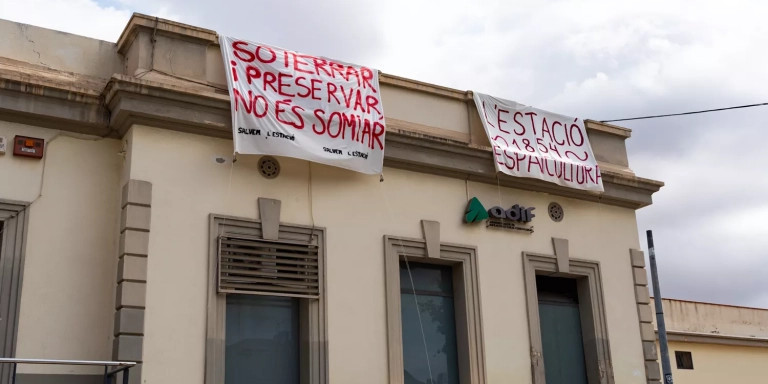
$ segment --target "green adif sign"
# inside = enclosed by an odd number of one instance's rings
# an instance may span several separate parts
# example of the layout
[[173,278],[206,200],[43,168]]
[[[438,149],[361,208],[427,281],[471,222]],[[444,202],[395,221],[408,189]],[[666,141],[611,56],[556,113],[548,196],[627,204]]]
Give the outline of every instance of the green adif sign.
[[527,223],[531,222],[535,215],[532,211],[536,208],[532,207],[527,208],[516,204],[506,210],[498,206],[486,209],[476,196],[469,200],[465,213],[464,220],[465,223],[474,223],[483,221],[487,219],[507,220],[516,222]]

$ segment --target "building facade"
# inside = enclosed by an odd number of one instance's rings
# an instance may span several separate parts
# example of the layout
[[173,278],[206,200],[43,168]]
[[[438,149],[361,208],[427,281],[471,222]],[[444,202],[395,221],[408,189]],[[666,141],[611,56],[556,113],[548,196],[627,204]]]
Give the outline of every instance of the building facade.
[[[216,32],[135,13],[116,44],[0,20],[0,137],[8,143],[0,159],[0,220],[2,224],[2,341],[3,357],[137,361],[130,381],[146,383],[237,383],[256,377],[275,383],[646,383],[660,380],[643,258],[634,211],[648,205],[663,183],[638,177],[630,170],[625,144],[630,130],[587,120],[588,135],[601,169],[605,192],[593,193],[495,173],[491,149],[470,93],[381,73],[380,77],[387,127],[383,175],[371,176],[291,158],[233,156],[229,98]],[[100,381],[99,372],[79,367],[19,366],[18,382]],[[525,224],[467,223],[467,204],[473,200],[485,208],[533,207],[534,218]]]
[[670,362],[675,383],[683,384],[694,383],[699,384],[736,382],[747,383],[760,383],[765,381],[768,376],[768,367],[765,363],[768,359],[768,310],[762,309],[670,299],[663,299],[662,303],[667,333]]

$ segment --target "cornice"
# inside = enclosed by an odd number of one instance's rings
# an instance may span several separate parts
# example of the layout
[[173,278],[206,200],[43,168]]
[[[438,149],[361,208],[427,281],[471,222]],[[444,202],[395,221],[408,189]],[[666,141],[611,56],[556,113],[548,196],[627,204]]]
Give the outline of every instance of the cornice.
[[137,35],[140,29],[150,29],[153,33],[168,34],[183,40],[200,41],[211,44],[218,44],[217,33],[213,30],[197,27],[139,13],[133,13],[128,23],[122,33],[117,42],[117,49],[120,54],[124,54]]
[[[154,33],[168,34],[178,39],[195,41],[218,46],[218,35],[216,31],[139,13],[134,13],[122,33],[117,43],[118,52],[124,54],[137,34],[141,29],[150,30]],[[432,96],[443,97],[474,104],[472,91],[465,91],[380,72],[379,77],[380,84],[386,85],[428,94]],[[631,137],[631,130],[623,127],[593,120],[586,119],[585,124],[589,130],[599,131],[627,138]]]
[[437,85],[397,76],[380,72],[379,77],[380,84],[388,85],[401,88],[427,93],[436,96],[445,97],[462,101],[472,101],[472,95],[471,91],[465,91]]
[[[200,86],[188,87],[123,75],[114,75],[99,92],[94,88],[99,82],[91,82],[92,88],[77,87],[81,82],[53,81],[51,76],[25,77],[2,71],[0,66],[0,118],[59,129],[104,136],[122,137],[132,125],[139,124],[220,138],[232,139],[229,97],[212,87]],[[468,135],[391,118],[388,124],[384,165],[390,167],[527,190],[635,209],[652,204],[651,195],[660,189],[663,183],[635,176],[630,170],[605,164],[602,173],[605,191],[601,193],[577,190],[534,179],[507,176],[496,172],[491,148],[468,143]],[[587,123],[587,129],[628,137],[628,131],[601,124]],[[443,92],[445,97],[459,98],[458,94],[446,88],[437,90],[428,87],[428,92]],[[422,87],[416,82],[406,81],[404,86]]]
[[[710,333],[704,333],[680,331],[667,331],[667,337],[669,341],[712,344],[737,346],[756,347],[768,348],[768,338],[718,334]],[[656,332],[658,338],[658,329]]]
[[206,91],[145,80],[123,75],[113,75],[104,91],[104,101],[111,112],[110,123],[113,130],[121,137],[134,124],[141,124],[221,138],[231,138],[231,119],[228,95],[222,95],[212,90]]
[[102,101],[101,90],[104,85],[104,80],[27,64],[7,59],[0,58],[0,118],[5,120],[86,134],[104,136],[108,131],[109,112]]
[[631,137],[631,130],[627,128],[622,127],[610,124],[603,123],[595,120],[586,119],[584,120],[585,126],[588,130],[599,131],[610,134],[627,138]]
[[602,171],[604,192],[600,193],[573,189],[531,178],[512,177],[504,174],[497,173],[494,165],[492,152],[489,148],[476,147],[444,140],[437,140],[423,136],[413,132],[387,132],[384,164],[391,167],[451,177],[513,188],[542,192],[560,196],[636,209],[652,204],[651,195],[663,186],[663,182],[640,178],[629,172]]

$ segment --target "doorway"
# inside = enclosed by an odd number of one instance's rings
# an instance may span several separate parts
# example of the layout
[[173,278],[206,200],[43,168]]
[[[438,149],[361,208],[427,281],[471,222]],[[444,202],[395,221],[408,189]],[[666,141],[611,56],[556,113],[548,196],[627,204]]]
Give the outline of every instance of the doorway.
[[536,275],[536,282],[543,357],[545,370],[546,384],[588,384],[587,378],[579,303],[577,281],[573,279]]

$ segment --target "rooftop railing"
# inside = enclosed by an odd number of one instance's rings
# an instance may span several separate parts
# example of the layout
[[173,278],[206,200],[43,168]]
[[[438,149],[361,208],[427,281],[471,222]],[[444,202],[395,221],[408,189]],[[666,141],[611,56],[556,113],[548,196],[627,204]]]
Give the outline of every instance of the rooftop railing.
[[0,364],[12,364],[12,369],[11,384],[16,384],[16,379],[17,367],[21,364],[28,364],[32,365],[36,364],[53,365],[73,365],[100,366],[104,367],[104,384],[111,384],[118,373],[123,372],[122,381],[123,384],[128,384],[129,376],[129,369],[135,366],[137,362],[103,361],[73,360],[34,359],[0,358]]

